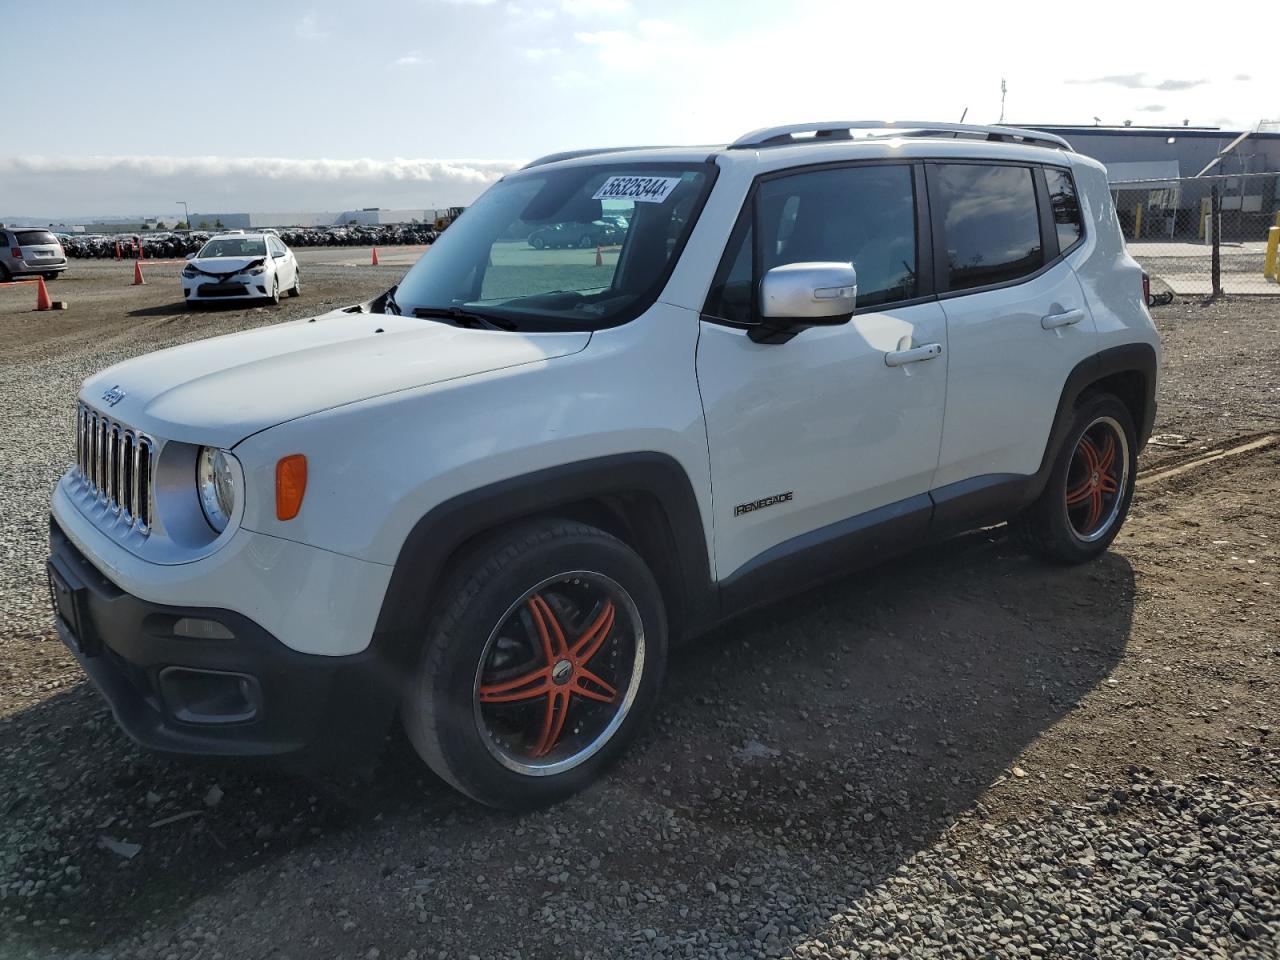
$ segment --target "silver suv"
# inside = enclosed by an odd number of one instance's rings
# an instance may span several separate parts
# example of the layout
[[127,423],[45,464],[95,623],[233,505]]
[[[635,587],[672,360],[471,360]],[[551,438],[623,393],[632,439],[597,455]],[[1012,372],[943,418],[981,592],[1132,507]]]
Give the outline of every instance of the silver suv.
[[26,275],[40,275],[49,280],[56,279],[67,267],[66,254],[58,238],[48,230],[41,228],[3,228],[0,232],[0,281],[6,281],[14,277]]

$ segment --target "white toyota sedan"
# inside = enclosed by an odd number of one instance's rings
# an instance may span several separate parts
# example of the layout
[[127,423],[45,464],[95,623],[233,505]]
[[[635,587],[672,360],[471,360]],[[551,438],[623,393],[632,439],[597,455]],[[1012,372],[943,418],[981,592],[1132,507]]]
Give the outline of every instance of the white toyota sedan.
[[268,299],[278,304],[282,291],[293,297],[301,293],[300,273],[295,256],[275,233],[221,233],[210,238],[198,252],[190,256],[182,272],[183,296],[191,309],[203,302],[218,300]]

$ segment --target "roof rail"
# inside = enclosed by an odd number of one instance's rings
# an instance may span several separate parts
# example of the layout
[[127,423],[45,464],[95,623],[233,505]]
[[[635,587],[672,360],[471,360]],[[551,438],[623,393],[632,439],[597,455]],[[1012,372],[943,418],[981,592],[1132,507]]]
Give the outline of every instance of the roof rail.
[[[729,145],[730,150],[792,144],[809,138],[798,138],[796,134],[811,134],[814,140],[852,140],[854,130],[887,131],[881,136],[934,137],[949,135],[956,137],[980,137],[988,141],[1016,143],[1070,150],[1071,146],[1065,139],[1056,135],[1021,128],[926,121],[883,121],[865,120],[793,124],[761,129],[748,133]],[[875,135],[868,135],[867,139],[874,139]]]
[[540,157],[525,164],[521,169],[527,169],[555,162],[600,154],[625,151],[647,149],[662,149],[658,146],[644,146],[622,147],[610,147],[590,148],[565,151],[550,154]]

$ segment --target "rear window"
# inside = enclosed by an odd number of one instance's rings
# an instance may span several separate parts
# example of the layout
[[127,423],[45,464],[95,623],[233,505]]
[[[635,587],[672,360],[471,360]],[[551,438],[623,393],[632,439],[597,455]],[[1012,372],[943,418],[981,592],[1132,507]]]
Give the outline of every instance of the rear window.
[[14,232],[19,246],[26,246],[52,244],[58,244],[57,238],[50,232],[46,230],[18,230]]
[[930,170],[930,195],[942,218],[949,290],[968,289],[1012,281],[1036,272],[1044,263],[1035,186],[1031,167],[971,163],[967,164],[939,164]]
[[1066,170],[1046,166],[1045,173],[1050,201],[1060,252],[1066,252],[1080,240],[1083,232],[1080,208],[1073,182],[1070,175]]

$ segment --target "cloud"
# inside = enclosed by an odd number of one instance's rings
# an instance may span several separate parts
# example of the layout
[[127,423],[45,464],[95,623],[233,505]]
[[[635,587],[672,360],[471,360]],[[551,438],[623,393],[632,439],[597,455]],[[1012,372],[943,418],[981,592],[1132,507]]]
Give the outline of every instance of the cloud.
[[449,4],[460,6],[488,6],[494,3],[496,0],[446,0]]
[[562,0],[561,9],[566,13],[573,16],[586,16],[623,13],[631,9],[631,0]]
[[574,37],[578,42],[594,48],[602,65],[613,70],[632,70],[651,69],[657,63],[665,61],[685,64],[695,62],[700,50],[706,50],[695,41],[684,27],[674,22],[656,19],[645,19],[638,22],[632,32],[618,29],[574,32]]
[[202,212],[265,212],[356,209],[364,206],[427,207],[469,203],[489,184],[520,166],[518,161],[411,159],[321,159],[137,156],[50,157],[27,155],[0,159],[10,198],[23,198],[21,206],[0,210],[0,214],[58,217],[129,213],[154,213],[173,209],[172,197],[180,196]]
[[510,16],[519,19],[548,20],[555,18],[555,10],[544,7],[528,7],[518,3],[510,2],[505,5],[505,12]]
[[559,56],[562,52],[560,48],[556,47],[544,48],[534,47],[525,49],[523,53],[526,58],[535,61],[541,61],[545,59]]
[[419,50],[413,50],[389,63],[389,67],[396,68],[404,68],[416,66],[425,62]]
[[1070,84],[1105,84],[1119,86],[1130,89],[1150,89],[1162,91],[1180,91],[1190,89],[1207,83],[1207,80],[1193,80],[1167,79],[1154,83],[1147,82],[1143,73],[1109,75],[1087,79],[1071,79],[1066,82]]
[[309,41],[320,41],[329,37],[329,32],[321,27],[319,19],[314,11],[308,11],[299,20],[295,27],[295,34],[301,39]]
[[1247,82],[1253,80],[1250,74],[1241,73],[1234,76],[1233,80],[1240,82]]
[[1158,104],[1151,104],[1142,106],[1134,108],[1139,112],[1162,112],[1166,109],[1164,105]]

